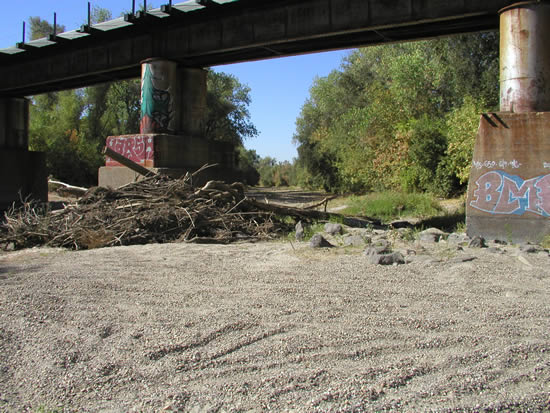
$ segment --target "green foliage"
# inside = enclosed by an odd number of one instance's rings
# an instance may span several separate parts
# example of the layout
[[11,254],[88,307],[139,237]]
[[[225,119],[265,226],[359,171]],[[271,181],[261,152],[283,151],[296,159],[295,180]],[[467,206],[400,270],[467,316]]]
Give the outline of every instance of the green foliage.
[[[29,18],[29,26],[30,36],[31,40],[34,40],[46,37],[54,32],[53,25],[37,16]],[[65,26],[60,25],[56,25],[56,32],[61,33],[65,31]]]
[[448,147],[446,152],[448,165],[448,169],[457,177],[461,184],[466,184],[469,177],[474,144],[479,123],[480,114],[486,105],[483,99],[475,99],[470,96],[466,96],[462,105],[451,111],[447,117],[448,137]]
[[251,88],[241,84],[236,77],[228,74],[209,71],[207,81],[207,118],[205,124],[204,134],[208,139],[215,140],[219,140],[233,143],[237,145],[241,145],[245,139],[254,137],[258,135],[256,128],[250,120],[250,114],[248,110],[248,106],[251,101],[249,93]]
[[[476,109],[478,114],[498,101],[498,37],[493,33],[480,33],[442,39],[359,49],[346,58],[340,70],[331,72],[327,77],[315,79],[308,99],[304,104],[296,124],[295,142],[298,146],[297,179],[302,186],[325,189],[334,192],[385,190],[428,191],[445,195],[464,188],[464,170],[458,171],[456,167],[464,167],[461,156],[467,152],[466,148],[455,148],[458,142],[471,149],[471,144],[457,128],[458,123]],[[468,95],[481,97],[474,109],[463,96]],[[446,119],[464,104],[463,112],[456,112],[454,119]]]
[[423,115],[417,119],[413,118],[408,122],[406,134],[409,134],[408,145],[408,159],[409,165],[402,171],[402,186],[406,191],[411,192],[433,189],[433,185],[438,165],[445,152],[446,146],[446,141],[441,122],[437,120],[431,120],[427,115]]
[[382,192],[361,196],[351,196],[349,202],[349,207],[340,212],[343,214],[368,216],[386,221],[402,217],[426,217],[442,214],[442,209],[437,200],[430,194],[394,192]]
[[242,145],[237,147],[238,159],[238,168],[242,174],[242,181],[248,185],[257,185],[260,180],[260,175],[257,169],[260,161],[260,157],[255,150],[246,150]]
[[257,169],[260,175],[259,184],[266,187],[296,186],[298,182],[298,167],[296,162],[291,163],[287,161],[279,162],[274,158],[268,156],[264,158],[260,158],[257,164]]

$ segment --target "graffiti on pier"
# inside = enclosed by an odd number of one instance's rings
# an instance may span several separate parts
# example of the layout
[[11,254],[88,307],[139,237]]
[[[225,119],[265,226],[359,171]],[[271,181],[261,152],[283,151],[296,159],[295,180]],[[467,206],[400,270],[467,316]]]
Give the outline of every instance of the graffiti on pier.
[[[154,143],[152,137],[143,136],[126,137],[109,137],[107,140],[107,146],[114,151],[143,166],[150,166],[153,160],[154,154]],[[111,166],[118,165],[118,163],[110,158],[107,158],[106,165]]]
[[502,168],[506,168],[508,167],[514,169],[518,169],[523,165],[515,159],[511,160],[504,160],[502,159],[498,161],[493,160],[477,161],[473,161],[472,165],[474,168],[479,170],[483,168],[490,169],[496,169],[497,167]]
[[509,214],[522,215],[527,212],[529,212],[546,217],[550,217],[550,174],[538,176],[530,179],[525,180],[518,176],[509,174],[500,170],[488,172],[478,178],[475,183],[477,187],[473,193],[473,201],[470,202],[470,206],[492,214]]
[[172,80],[170,70],[170,66],[164,67],[170,63],[156,61],[144,64],[144,72],[142,80],[142,96],[140,130],[142,134],[147,133],[165,133],[171,131],[171,124],[173,116],[173,98],[170,84]]

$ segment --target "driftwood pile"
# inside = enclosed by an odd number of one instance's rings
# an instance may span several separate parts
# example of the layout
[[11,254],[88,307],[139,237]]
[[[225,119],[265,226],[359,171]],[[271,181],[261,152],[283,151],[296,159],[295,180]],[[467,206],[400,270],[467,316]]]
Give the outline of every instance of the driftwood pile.
[[259,202],[246,197],[241,182],[228,185],[218,181],[211,181],[199,188],[193,187],[193,175],[188,174],[184,177],[177,179],[156,175],[114,190],[100,187],[91,188],[75,203],[66,205],[64,209],[52,211],[30,203],[6,213],[0,234],[0,245],[19,249],[42,245],[75,249],[87,249],[121,245],[174,242],[227,243],[244,240],[262,240],[271,239],[293,230],[295,222],[328,219],[335,214],[312,210],[292,208]]

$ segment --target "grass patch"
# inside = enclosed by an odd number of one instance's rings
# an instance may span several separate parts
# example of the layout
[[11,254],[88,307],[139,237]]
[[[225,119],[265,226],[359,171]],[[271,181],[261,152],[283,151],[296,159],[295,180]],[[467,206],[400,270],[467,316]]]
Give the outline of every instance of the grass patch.
[[388,221],[404,217],[415,217],[422,218],[443,215],[443,210],[436,198],[429,194],[419,193],[382,192],[380,193],[374,193],[363,196],[353,196],[348,199],[348,208],[339,212],[348,215],[361,215],[379,219],[383,221]]
[[550,235],[544,237],[542,241],[541,240],[541,245],[543,248],[550,249]]

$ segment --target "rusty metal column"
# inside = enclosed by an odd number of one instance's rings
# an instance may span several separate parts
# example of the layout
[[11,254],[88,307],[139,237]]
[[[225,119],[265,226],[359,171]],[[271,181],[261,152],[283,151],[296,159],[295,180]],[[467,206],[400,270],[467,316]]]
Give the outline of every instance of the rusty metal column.
[[500,11],[500,108],[502,112],[539,112],[550,111],[550,3],[538,1],[527,1],[514,4]]
[[141,134],[167,133],[174,134],[177,130],[177,115],[179,112],[178,102],[177,63],[166,59],[148,59],[142,62],[141,97],[141,107],[140,130]]

